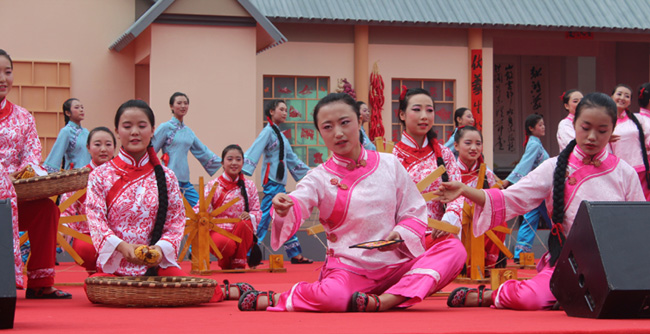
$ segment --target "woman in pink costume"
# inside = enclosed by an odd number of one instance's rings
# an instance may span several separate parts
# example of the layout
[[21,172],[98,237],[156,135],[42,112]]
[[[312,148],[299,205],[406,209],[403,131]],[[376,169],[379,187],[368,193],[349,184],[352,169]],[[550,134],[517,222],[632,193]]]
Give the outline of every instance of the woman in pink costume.
[[538,274],[531,279],[523,281],[511,280],[505,282],[495,293],[481,286],[477,289],[458,288],[451,293],[447,302],[450,307],[483,306],[523,310],[551,309],[556,302],[549,285],[552,273],[566,236],[570,231],[580,204],[583,200],[594,201],[643,201],[644,197],[634,169],[624,161],[609,153],[606,147],[617,121],[616,103],[603,93],[593,93],[586,95],[577,108],[574,123],[576,138],[555,158],[548,159],[516,184],[503,191],[498,189],[478,190],[456,182],[444,183],[438,190],[439,200],[446,202],[462,195],[476,203],[473,225],[478,236],[503,221],[529,211],[546,199],[548,212],[552,212],[553,228],[548,240],[549,250],[538,263]]
[[[334,154],[325,163],[310,171],[291,194],[278,194],[273,198],[272,247],[276,249],[295,233],[314,208],[318,207],[328,241],[327,257],[318,282],[299,282],[289,290],[282,293],[251,291],[244,293],[239,300],[239,310],[304,311],[330,312],[357,311],[383,311],[396,307],[408,307],[421,301],[430,294],[441,289],[454,279],[461,269],[467,254],[458,239],[452,238],[438,243],[426,251],[424,247],[427,213],[425,202],[407,173],[394,155],[367,151],[361,146],[360,137],[359,112],[353,99],[348,94],[336,93],[324,97],[314,109],[314,122],[328,148]],[[355,244],[376,240],[404,240],[378,249],[349,248]]]

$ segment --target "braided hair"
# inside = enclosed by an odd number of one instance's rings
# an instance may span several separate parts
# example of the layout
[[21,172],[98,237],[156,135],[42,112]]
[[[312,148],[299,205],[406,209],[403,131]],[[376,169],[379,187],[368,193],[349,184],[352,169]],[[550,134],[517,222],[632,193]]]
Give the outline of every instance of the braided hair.
[[[167,219],[168,203],[168,192],[166,178],[164,170],[150,142],[147,151],[149,156],[150,162],[154,167],[158,191],[158,198],[159,204],[153,229],[151,235],[149,245],[154,245],[161,239],[163,232],[165,223]],[[118,128],[120,118],[127,109],[134,108],[140,109],[147,117],[150,122],[152,127],[155,125],[155,117],[153,111],[146,102],[139,100],[129,100],[121,105],[116,113],[115,120],[115,127]],[[147,276],[153,276],[157,275],[158,267],[150,267],[145,274]]]
[[279,161],[278,166],[276,172],[276,178],[281,181],[284,177],[285,170],[284,161],[284,142],[283,137],[277,125],[273,123],[271,115],[271,111],[276,109],[281,103],[286,105],[285,101],[280,99],[276,99],[268,102],[265,106],[264,111],[264,115],[272,129],[277,137],[279,144],[279,153],[278,157]]
[[638,96],[638,102],[640,107],[647,109],[649,109],[650,105],[650,82],[641,85],[639,89]]
[[[628,109],[625,109],[626,114],[635,125],[638,131],[638,135],[645,171],[645,175],[646,183],[649,190],[650,188],[650,173],[649,175],[650,168],[650,164],[648,158],[648,154],[645,143],[645,134],[643,128],[635,114]],[[624,84],[619,84],[613,89],[612,96],[613,96],[618,88],[621,87],[625,88],[632,92],[632,89],[628,86]],[[639,97],[639,101],[641,104],[641,100]]]
[[[548,247],[551,257],[550,262],[551,266],[554,266],[559,256],[566,238],[562,225],[564,219],[565,213],[564,209],[565,205],[565,189],[569,156],[573,151],[577,143],[574,138],[559,155],[553,177],[553,191],[552,195],[553,205],[551,220],[552,218],[553,226],[548,238]],[[616,105],[610,97],[602,93],[590,93],[583,98],[576,108],[576,114],[574,120],[574,126],[582,110],[586,108],[604,108],[611,118],[613,124],[615,127],[617,115]]]
[[[241,192],[241,194],[244,200],[245,210],[243,211],[250,212],[249,206],[249,202],[248,195],[246,189],[244,175],[240,172],[239,178],[237,182]],[[228,152],[232,150],[237,150],[243,159],[244,154],[243,150],[239,145],[235,144],[231,144],[226,147],[222,152],[222,161],[225,161],[225,157]]]
[[[431,98],[434,109],[435,109],[435,104],[430,94],[427,90],[421,88],[407,89],[400,97],[399,104],[399,113],[405,113],[408,106],[408,102],[412,96],[423,94]],[[445,166],[444,160],[442,154],[441,146],[438,142],[436,133],[432,126],[426,134],[426,136],[433,150],[436,157],[436,161],[438,166]],[[448,182],[450,178],[446,170],[441,177],[443,182]],[[400,118],[402,124],[405,126],[405,121]]]

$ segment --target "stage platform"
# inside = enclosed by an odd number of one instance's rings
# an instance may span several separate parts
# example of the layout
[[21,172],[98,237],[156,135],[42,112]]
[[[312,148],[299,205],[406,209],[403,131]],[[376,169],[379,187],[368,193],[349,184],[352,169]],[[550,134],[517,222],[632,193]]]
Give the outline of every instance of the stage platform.
[[[179,308],[118,308],[92,304],[87,300],[81,284],[87,275],[80,267],[70,263],[62,263],[57,267],[56,285],[74,295],[72,300],[26,300],[24,291],[18,291],[18,297],[14,329],[4,332],[29,333],[140,333],[299,333],[309,334],[330,333],[541,333],[650,333],[650,320],[605,320],[570,318],[562,311],[538,311],[530,312],[481,308],[453,309],[446,307],[446,297],[430,297],[412,308],[381,313],[343,313],[239,312],[236,301]],[[253,272],[230,274],[219,273],[208,277],[219,280],[228,279],[232,282],[247,281],[260,290],[285,291],[298,281],[316,281],[321,263],[295,266],[285,261],[286,273]],[[529,277],[535,274],[533,270],[520,271],[520,277]],[[182,262],[182,268],[189,272],[190,262]],[[454,283],[443,290],[449,292],[458,285]],[[213,269],[219,268],[213,262]]]

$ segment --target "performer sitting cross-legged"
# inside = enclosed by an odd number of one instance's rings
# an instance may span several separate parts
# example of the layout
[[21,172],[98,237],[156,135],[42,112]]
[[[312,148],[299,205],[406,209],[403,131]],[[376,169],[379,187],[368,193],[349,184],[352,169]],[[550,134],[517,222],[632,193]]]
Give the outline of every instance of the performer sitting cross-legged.
[[524,281],[508,280],[495,292],[481,286],[477,289],[458,288],[450,294],[447,303],[450,307],[485,306],[523,310],[551,309],[556,301],[550,289],[550,280],[565,239],[570,232],[581,201],[645,201],[636,171],[629,164],[608,152],[606,147],[617,123],[617,110],[615,102],[605,94],[593,93],[585,96],[577,106],[574,121],[576,137],[557,157],[546,160],[538,167],[506,190],[495,189],[479,190],[457,182],[444,183],[437,192],[440,201],[447,202],[461,195],[475,203],[473,226],[475,235],[479,235],[504,221],[529,211],[538,206],[545,200],[547,204],[546,210],[552,213],[553,226],[548,240],[549,252],[544,255],[537,265],[538,275]]
[[[312,283],[302,282],[295,284],[290,290],[280,293],[253,291],[245,292],[239,300],[239,310],[304,311],[333,312],[354,311],[384,311],[396,307],[407,307],[420,302],[431,293],[440,290],[454,279],[461,269],[467,253],[458,239],[451,238],[425,250],[424,237],[427,225],[427,211],[424,200],[404,168],[394,155],[365,150],[361,145],[360,138],[359,112],[353,99],[345,93],[333,93],[320,100],[313,111],[314,122],[328,149],[333,153],[332,157],[309,173],[290,194],[278,194],[273,199],[271,244],[275,250],[295,233],[310,215],[313,208],[318,207],[328,241],[327,257],[318,281]],[[404,241],[374,249],[353,248],[349,246],[380,239]]]

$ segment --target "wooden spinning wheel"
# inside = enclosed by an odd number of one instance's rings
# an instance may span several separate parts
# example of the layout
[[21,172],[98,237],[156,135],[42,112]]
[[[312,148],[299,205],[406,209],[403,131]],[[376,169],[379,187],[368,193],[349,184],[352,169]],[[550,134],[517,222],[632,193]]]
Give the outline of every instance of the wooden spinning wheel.
[[[478,237],[474,237],[472,222],[474,213],[474,206],[465,202],[462,213],[462,219],[463,231],[461,239],[467,251],[468,256],[466,264],[469,269],[466,276],[473,281],[478,281],[484,279],[485,261],[485,237],[488,237],[506,257],[511,258],[514,256],[494,232],[500,232],[510,234],[511,230],[504,226],[497,226],[486,232]],[[481,164],[479,168],[477,187],[479,189],[483,188],[486,172],[486,164]]]
[[[62,248],[74,259],[77,264],[82,265],[84,262],[78,254],[64,237],[66,235],[71,237],[88,243],[92,245],[92,240],[90,236],[79,232],[65,225],[74,222],[86,221],[87,219],[86,215],[76,215],[72,216],[60,217],[58,225],[57,242],[58,246]],[[67,209],[86,193],[86,187],[76,192],[62,203],[58,206],[61,213]],[[23,245],[29,238],[27,231],[20,237],[20,245]]]
[[240,222],[240,218],[214,218],[229,208],[239,200],[239,197],[234,199],[209,212],[208,209],[218,187],[215,186],[211,189],[208,198],[205,198],[204,183],[203,177],[199,177],[199,212],[195,213],[191,205],[183,198],[186,211],[187,220],[183,236],[189,236],[179,255],[179,259],[183,259],[191,244],[192,247],[191,254],[192,274],[210,274],[210,250],[212,250],[220,260],[223,256],[210,236],[210,232],[213,231],[223,235],[239,243],[243,240],[231,233],[217,226],[217,224],[224,223],[235,223]]

